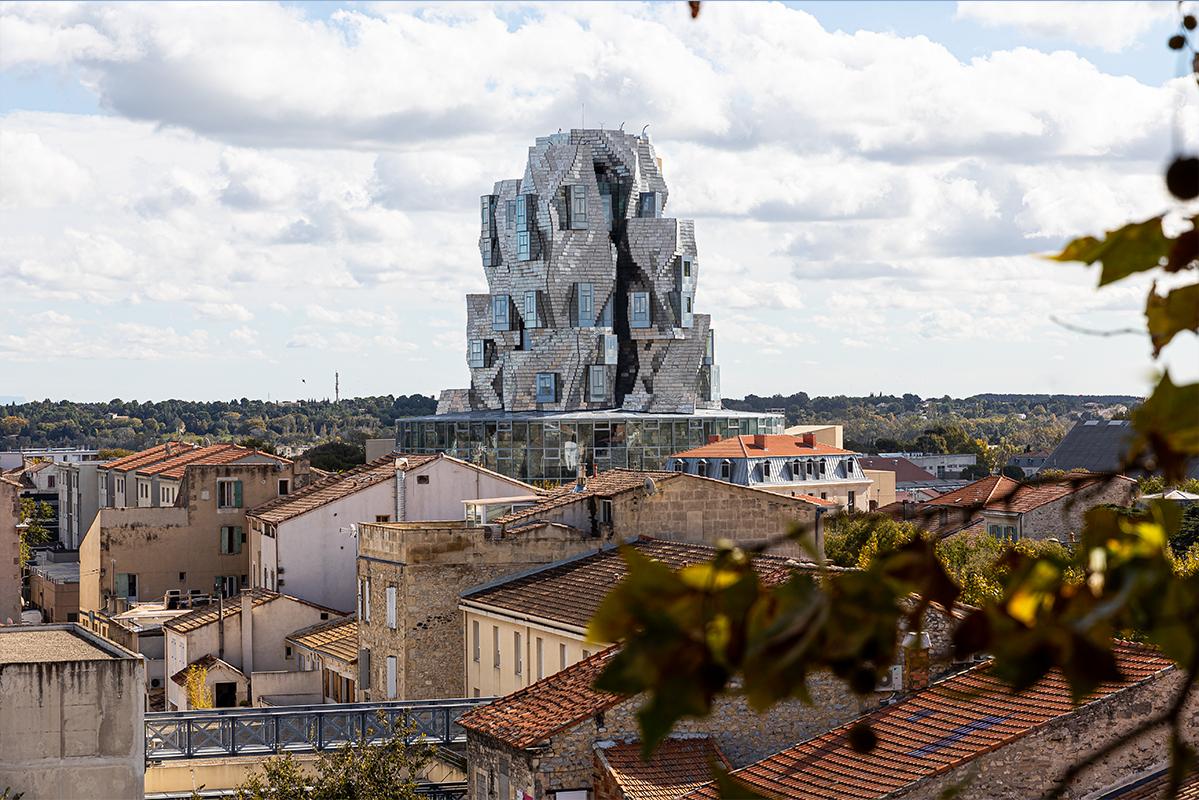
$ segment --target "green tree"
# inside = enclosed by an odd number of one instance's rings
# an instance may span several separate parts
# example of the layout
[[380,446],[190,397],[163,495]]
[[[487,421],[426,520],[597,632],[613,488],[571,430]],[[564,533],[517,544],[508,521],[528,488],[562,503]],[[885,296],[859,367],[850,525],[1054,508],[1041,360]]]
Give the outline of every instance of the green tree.
[[23,526],[20,530],[19,543],[19,563],[23,569],[32,556],[32,548],[49,543],[53,539],[54,533],[49,526],[49,522],[54,516],[53,508],[47,502],[39,502],[29,498],[21,498],[19,504],[18,521]]
[[365,449],[346,442],[335,441],[320,445],[309,450],[304,454],[310,461],[311,465],[316,468],[328,471],[339,472],[354,468],[365,463]]
[[305,769],[290,754],[265,760],[260,771],[253,774],[237,787],[237,800],[419,800],[417,788],[436,755],[436,748],[419,737],[412,742],[415,726],[389,725],[386,714],[379,712],[376,731],[392,730],[392,734],[380,742],[361,738],[333,750],[322,751],[312,769]]

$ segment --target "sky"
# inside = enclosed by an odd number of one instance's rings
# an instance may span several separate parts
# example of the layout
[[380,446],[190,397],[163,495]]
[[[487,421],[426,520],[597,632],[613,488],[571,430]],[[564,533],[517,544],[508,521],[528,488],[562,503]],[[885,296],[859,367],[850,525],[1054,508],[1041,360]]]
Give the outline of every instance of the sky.
[[[1144,335],[1093,337],[1059,324],[1098,330],[1142,329],[1147,278],[1096,290],[1095,270],[1039,258],[1073,238],[1178,209],[1160,178],[1175,141],[1199,149],[1199,92],[1163,44],[1177,24],[1173,3],[705,3],[695,21],[684,3],[407,5],[262,2],[249,4],[0,4],[0,397],[89,400],[329,397],[338,372],[342,396],[426,393],[467,385],[464,294],[487,291],[477,247],[477,199],[501,179],[520,177],[535,137],[584,125],[650,131],[671,191],[665,215],[695,220],[700,276],[695,310],[712,315],[725,397],[805,391],[811,394],[1146,393],[1153,376]],[[1175,380],[1199,377],[1199,344],[1185,333],[1164,354]]]

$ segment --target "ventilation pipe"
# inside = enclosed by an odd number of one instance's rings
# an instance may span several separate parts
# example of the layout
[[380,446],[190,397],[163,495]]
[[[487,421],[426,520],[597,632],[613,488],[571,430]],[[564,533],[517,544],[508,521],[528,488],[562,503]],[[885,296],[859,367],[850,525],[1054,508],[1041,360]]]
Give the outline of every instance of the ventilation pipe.
[[406,474],[409,462],[407,458],[397,458],[395,461],[395,518],[397,522],[402,522],[406,521]]

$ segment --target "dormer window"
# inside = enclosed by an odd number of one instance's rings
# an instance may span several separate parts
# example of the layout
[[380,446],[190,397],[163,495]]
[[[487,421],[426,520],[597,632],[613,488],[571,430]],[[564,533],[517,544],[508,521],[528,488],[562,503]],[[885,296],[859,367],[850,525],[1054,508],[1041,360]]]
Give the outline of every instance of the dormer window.
[[649,296],[649,292],[633,292],[630,297],[630,328],[650,328],[651,322]]
[[589,328],[594,326],[595,319],[594,302],[594,291],[592,283],[578,283],[576,287],[577,321],[577,326],[581,328]]
[[538,291],[527,291],[524,295],[524,312],[523,316],[525,326],[531,328],[536,328],[541,327],[538,312]]
[[707,477],[707,461],[702,459],[697,462],[697,474],[702,477]]
[[761,465],[761,472],[763,480],[769,480],[771,473],[771,466],[769,461],[763,461]]
[[676,459],[674,462],[674,471],[680,473],[684,472],[685,465],[684,461],[680,459]]
[[536,403],[554,403],[557,399],[557,373],[537,373],[536,378]]
[[802,462],[797,459],[792,462],[791,469],[793,479],[799,479],[803,477],[803,473]]
[[731,462],[728,458],[721,461],[720,470],[720,477],[722,480],[729,481],[731,480]]

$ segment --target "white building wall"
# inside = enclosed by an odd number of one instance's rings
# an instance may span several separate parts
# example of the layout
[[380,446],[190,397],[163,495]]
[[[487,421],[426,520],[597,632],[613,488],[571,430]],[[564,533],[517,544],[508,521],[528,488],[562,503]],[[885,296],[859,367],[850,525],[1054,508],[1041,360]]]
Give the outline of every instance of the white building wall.
[[[405,481],[406,491],[406,521],[440,521],[465,519],[462,500],[522,495],[530,493],[530,487],[524,483],[476,468],[469,464],[445,457],[408,471]],[[422,477],[428,478],[427,483],[420,482]]]

